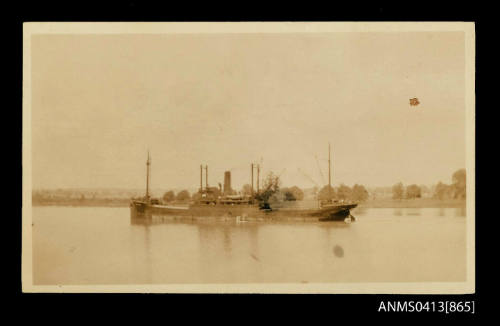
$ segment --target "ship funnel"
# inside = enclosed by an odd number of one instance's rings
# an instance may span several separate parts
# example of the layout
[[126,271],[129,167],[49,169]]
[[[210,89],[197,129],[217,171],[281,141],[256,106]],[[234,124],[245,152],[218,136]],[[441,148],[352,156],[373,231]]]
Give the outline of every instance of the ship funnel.
[[230,195],[232,194],[231,181],[231,172],[229,171],[225,171],[224,174],[224,189],[223,193],[226,195]]

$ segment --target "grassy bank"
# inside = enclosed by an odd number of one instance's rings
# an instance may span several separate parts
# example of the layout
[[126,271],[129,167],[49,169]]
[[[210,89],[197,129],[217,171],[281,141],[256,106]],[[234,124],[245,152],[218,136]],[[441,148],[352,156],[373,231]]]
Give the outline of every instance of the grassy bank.
[[[83,200],[75,199],[59,199],[55,200],[33,200],[32,203],[33,206],[56,206],[79,207],[129,207],[130,203],[130,199],[87,199]],[[188,204],[185,202],[170,202],[169,205],[185,206]]]
[[76,200],[43,200],[41,201],[37,200],[33,200],[32,205],[35,206],[62,206],[85,207],[128,207],[130,202],[128,199],[92,199],[80,200],[74,199]]
[[385,199],[369,200],[365,202],[360,203],[358,207],[371,208],[452,208],[465,207],[466,202],[465,200],[449,199],[442,200],[430,198],[418,198],[416,199],[404,199],[400,200],[390,199]]
[[[452,200],[454,199],[443,200],[428,198],[419,198],[417,199],[405,199],[401,200],[387,199],[368,200],[359,204],[359,207],[368,208],[450,208],[465,207],[465,200]],[[33,201],[33,206],[66,206],[89,207],[128,207],[130,202],[128,199],[94,199],[76,200],[53,200]],[[310,201],[313,203],[309,207],[317,207],[317,201]],[[300,204],[306,204],[305,200],[304,202],[294,202],[294,205],[301,206]],[[186,205],[186,203],[169,203],[172,205]]]

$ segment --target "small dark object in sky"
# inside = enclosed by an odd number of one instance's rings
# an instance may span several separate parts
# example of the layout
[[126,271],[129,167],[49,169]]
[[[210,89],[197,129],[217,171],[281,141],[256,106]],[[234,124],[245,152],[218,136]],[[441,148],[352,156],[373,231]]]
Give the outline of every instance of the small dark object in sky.
[[335,256],[339,257],[340,258],[344,256],[344,251],[342,247],[338,245],[336,245],[333,250]]
[[416,106],[420,104],[420,103],[418,99],[419,98],[412,98],[408,101],[410,101],[410,105],[412,106]]

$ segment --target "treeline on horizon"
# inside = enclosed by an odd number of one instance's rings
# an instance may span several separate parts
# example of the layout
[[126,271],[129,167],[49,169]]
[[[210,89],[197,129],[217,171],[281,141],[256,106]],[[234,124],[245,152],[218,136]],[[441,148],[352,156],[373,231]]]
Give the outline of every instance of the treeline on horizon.
[[[312,189],[312,194],[319,199],[326,199],[330,198],[339,199],[353,199],[361,201],[368,199],[369,195],[364,186],[355,184],[352,188],[345,185],[341,185],[338,187],[331,187],[331,193],[328,192],[328,186],[323,187],[319,192],[316,187]],[[288,201],[300,201],[305,199],[305,191],[297,186],[293,186],[291,187],[281,187],[276,191],[272,195],[279,200]],[[161,199],[165,202],[183,202],[191,200],[196,200],[200,198],[200,192],[196,192],[191,195],[188,190],[182,190],[176,194],[173,190],[165,192]],[[245,184],[241,190],[231,192],[231,195],[251,196],[252,194],[251,185]],[[214,189],[210,189],[216,197],[221,195],[220,191]],[[254,193],[257,197],[258,195],[256,189]]]
[[[442,200],[451,199],[466,199],[466,173],[464,168],[453,173],[451,185],[439,182],[431,188],[421,185],[412,184],[406,186],[400,182],[390,187],[377,188],[369,192],[364,185],[356,184],[352,187],[342,184],[336,187],[323,186],[320,190],[319,186],[302,190],[299,186],[282,187],[279,178],[271,172],[265,179],[259,194],[255,190],[254,195],[267,200],[271,199],[279,201],[300,201],[306,198],[320,200],[334,199],[361,202],[386,198],[391,198],[395,200],[410,199],[429,197]],[[32,196],[33,204],[69,204],[74,205],[97,204],[107,206],[119,206],[128,205],[130,197],[141,197],[137,194],[127,197],[112,197],[110,193],[105,198],[80,194],[74,191],[58,190],[54,193],[47,191],[34,191]],[[198,199],[202,196],[199,191],[191,193],[187,190],[176,191],[170,190],[165,192],[159,199],[165,203],[179,202],[184,203]],[[246,183],[240,191],[232,190],[230,194],[235,195],[252,196],[252,186]],[[211,191],[216,197],[221,195],[221,189],[212,186]]]
[[[434,186],[432,197],[439,200],[452,199],[466,199],[466,169],[459,169],[452,174],[452,184],[445,184],[440,182]],[[422,187],[415,184],[405,186],[400,182],[392,186],[392,198],[397,200],[406,199],[414,199],[422,197]]]
[[[315,199],[322,200],[334,199],[341,200],[350,200],[359,202],[363,202],[369,199],[370,195],[365,186],[357,184],[351,187],[341,183],[340,187],[334,187],[326,185],[320,189],[317,187],[312,188],[312,194]],[[466,173],[465,169],[460,169],[452,174],[452,184],[446,184],[439,182],[431,189],[424,189],[427,193],[432,192],[432,198],[443,200],[448,199],[465,199],[466,195]],[[305,199],[305,191],[296,186],[288,187],[281,187],[279,178],[271,172],[265,179],[263,187],[264,194],[267,189],[273,188],[266,200],[273,196],[275,200],[288,201],[299,201]],[[422,198],[423,188],[426,187],[413,184],[405,186],[400,182],[392,186],[392,198],[397,200]],[[164,202],[196,200],[200,197],[200,193],[196,192],[192,196],[186,189],[176,194],[174,191],[169,191],[164,194],[162,199]],[[230,194],[239,194],[245,196],[252,196],[252,186],[246,183],[239,192],[234,191]],[[220,196],[221,192],[215,186],[212,190],[215,196]]]

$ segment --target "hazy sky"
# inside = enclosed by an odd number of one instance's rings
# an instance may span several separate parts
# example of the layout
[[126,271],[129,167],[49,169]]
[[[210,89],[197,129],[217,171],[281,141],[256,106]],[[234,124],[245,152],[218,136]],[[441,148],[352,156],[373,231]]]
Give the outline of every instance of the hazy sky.
[[[390,185],[400,181],[404,183],[431,184],[441,181],[450,182],[453,171],[465,167],[464,36],[463,32],[405,33],[254,34],[110,35],[38,35],[32,37],[32,112],[33,188],[108,187],[140,188],[144,186],[146,152],[150,148],[152,159],[152,186],[164,188],[199,187],[199,164],[209,164],[209,185],[222,182],[224,170],[231,170],[234,189],[250,182],[250,163],[261,163],[263,175],[272,170],[281,175],[284,185],[315,186],[304,173],[320,185],[327,183],[328,142],[332,143],[333,185],[361,183],[367,186]],[[417,97],[421,103],[417,108],[409,106],[409,98]],[[315,155],[323,174],[322,178]]]

